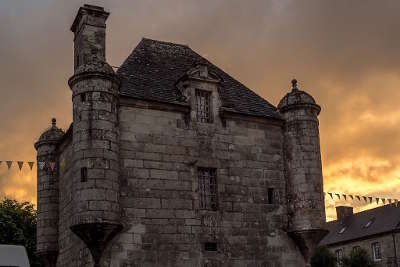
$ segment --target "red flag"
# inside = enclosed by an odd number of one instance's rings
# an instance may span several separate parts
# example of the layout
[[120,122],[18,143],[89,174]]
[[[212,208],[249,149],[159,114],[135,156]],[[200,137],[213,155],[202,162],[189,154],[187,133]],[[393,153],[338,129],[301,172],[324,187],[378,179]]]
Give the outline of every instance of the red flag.
[[54,171],[55,167],[55,162],[49,162],[50,167],[51,171]]

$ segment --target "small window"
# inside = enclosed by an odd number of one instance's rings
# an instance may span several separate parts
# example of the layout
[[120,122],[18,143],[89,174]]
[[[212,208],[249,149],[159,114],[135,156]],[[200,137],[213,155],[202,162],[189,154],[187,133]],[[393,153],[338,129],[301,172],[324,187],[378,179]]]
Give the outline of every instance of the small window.
[[274,204],[274,188],[268,188],[268,192],[267,194],[268,200],[268,204]]
[[216,169],[210,168],[198,168],[198,176],[200,199],[200,208],[205,209],[214,210],[218,210],[218,195],[217,184]]
[[338,267],[342,267],[343,265],[343,250],[341,249],[339,249],[335,251],[336,259],[336,266]]
[[340,231],[339,230],[338,234],[342,234],[346,231],[347,227],[342,227]]
[[366,228],[370,227],[375,220],[375,218],[371,218],[364,226],[364,228]]
[[81,182],[87,182],[88,177],[86,176],[88,176],[87,173],[87,169],[88,168],[85,167],[81,168]]
[[86,94],[87,93],[82,93],[80,94],[81,100],[82,103],[87,101]]
[[207,251],[217,251],[217,243],[215,242],[205,242],[204,245],[204,250]]
[[380,243],[378,242],[374,242],[376,243],[372,243],[372,249],[373,259],[374,261],[378,261],[382,260],[381,249]]
[[203,122],[208,123],[212,122],[211,117],[211,108],[210,106],[211,92],[196,89],[196,100],[197,120],[199,122]]

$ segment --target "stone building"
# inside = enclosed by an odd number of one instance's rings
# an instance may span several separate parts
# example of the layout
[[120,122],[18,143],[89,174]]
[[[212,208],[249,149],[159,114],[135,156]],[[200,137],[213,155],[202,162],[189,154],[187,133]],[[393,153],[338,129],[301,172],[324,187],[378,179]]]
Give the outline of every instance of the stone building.
[[275,107],[185,45],[143,39],[116,72],[105,60],[105,23],[109,14],[100,7],[85,5],[80,8],[71,28],[74,35],[74,72],[68,83],[72,91],[73,121],[65,133],[57,127],[55,120],[35,145],[39,162],[57,162],[54,168],[38,168],[38,226],[37,249],[49,266],[306,266],[311,252],[325,233],[322,228],[325,221],[318,119],[320,108],[311,96],[297,88],[297,82],[293,79],[291,91]]
[[321,240],[320,245],[327,246],[336,256],[339,267],[342,266],[342,260],[344,256],[349,256],[352,250],[362,248],[369,252],[372,259],[378,267],[396,267],[400,266],[399,254],[400,252],[400,208],[395,206],[395,204],[391,204],[380,207],[353,214],[353,207],[340,206],[336,208],[337,216],[337,220],[326,223],[326,227],[330,232]]

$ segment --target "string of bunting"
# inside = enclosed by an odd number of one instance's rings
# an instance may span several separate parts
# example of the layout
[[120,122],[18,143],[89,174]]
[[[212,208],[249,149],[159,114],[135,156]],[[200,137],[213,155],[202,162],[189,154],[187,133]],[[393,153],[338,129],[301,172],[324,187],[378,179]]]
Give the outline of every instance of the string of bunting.
[[[20,171],[22,171],[24,165],[27,164],[30,170],[32,171],[35,164],[35,162],[33,161],[26,161],[28,162],[22,161],[12,161],[6,160],[8,161],[0,161],[0,168],[3,162],[4,163],[6,164],[8,170],[12,169],[13,163],[17,163],[17,165]],[[38,163],[37,161],[37,166],[40,170],[49,169],[52,171],[54,171],[56,167],[56,162],[50,161],[39,161]],[[60,167],[61,171],[64,171],[66,164],[65,160],[64,160],[60,163]]]
[[360,202],[364,202],[368,204],[372,204],[373,201],[375,201],[377,205],[381,202],[384,204],[388,203],[389,204],[395,203],[396,208],[399,204],[399,200],[394,198],[388,198],[369,196],[363,196],[351,194],[347,194],[331,192],[324,192],[325,195],[328,194],[332,200],[335,200],[335,197],[339,200],[349,201],[348,200],[354,201],[358,200]]

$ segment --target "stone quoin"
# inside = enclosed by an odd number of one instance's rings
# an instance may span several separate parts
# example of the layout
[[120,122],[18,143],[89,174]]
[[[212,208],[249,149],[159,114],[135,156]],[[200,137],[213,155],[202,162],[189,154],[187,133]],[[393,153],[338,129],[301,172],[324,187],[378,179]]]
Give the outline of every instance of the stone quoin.
[[106,61],[106,21],[109,15],[102,7],[85,5],[80,8],[71,28],[74,35],[74,72],[68,83],[72,91],[73,121],[66,133],[57,127],[55,120],[35,145],[38,162],[56,162],[55,168],[38,168],[38,216],[37,243],[38,251],[48,266],[263,266],[309,266],[310,253],[324,235],[325,209],[324,205],[318,117],[320,109],[311,95],[299,89],[296,80],[292,80],[292,88],[276,107],[265,100],[185,45],[143,39],[116,72]]

